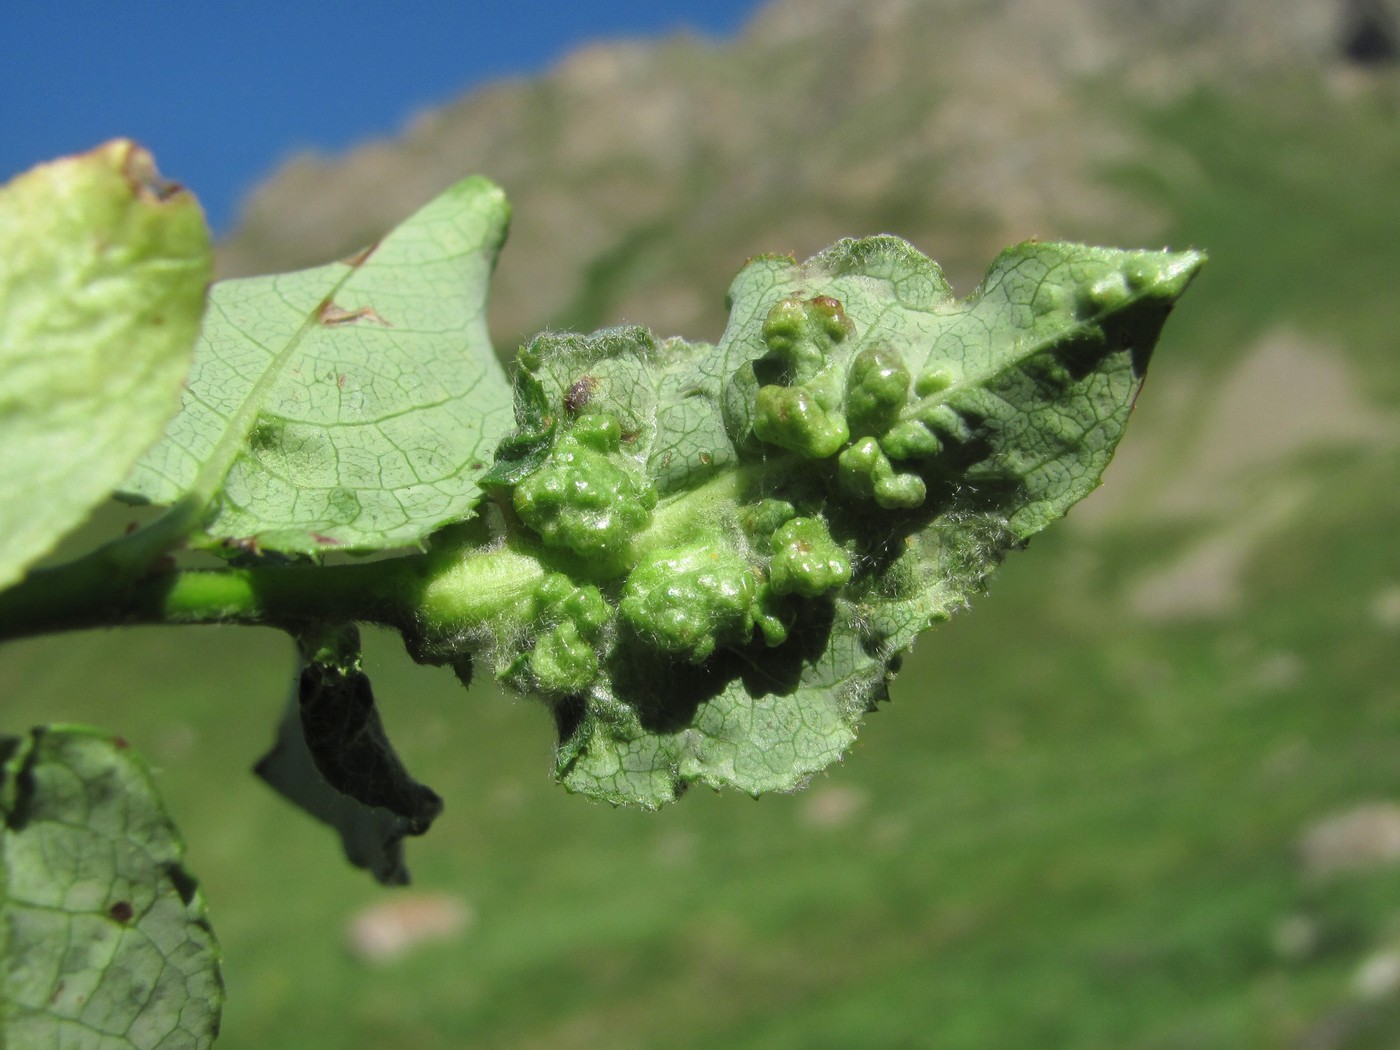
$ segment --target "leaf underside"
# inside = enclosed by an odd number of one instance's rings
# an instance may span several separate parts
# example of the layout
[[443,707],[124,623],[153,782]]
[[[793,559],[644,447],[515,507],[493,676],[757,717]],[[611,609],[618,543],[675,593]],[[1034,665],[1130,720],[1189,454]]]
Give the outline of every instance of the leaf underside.
[[846,752],[863,715],[884,698],[900,657],[921,632],[967,603],[1004,557],[1095,489],[1125,426],[1164,319],[1205,258],[1198,253],[1122,252],[1070,244],[1024,244],[1003,252],[973,295],[956,301],[936,264],[896,237],[841,242],[802,265],[784,257],[751,261],[730,287],[731,321],[718,346],[655,340],[640,328],[542,339],[532,350],[531,381],[563,416],[582,376],[589,377],[589,410],[614,414],[665,505],[726,472],[782,452],[755,448],[752,411],[764,359],[763,320],[780,300],[835,299],[854,326],[843,353],[878,347],[902,360],[930,393],[912,397],[905,413],[944,428],[944,453],[917,466],[929,494],[920,507],[889,511],[837,494],[828,473],[797,462],[793,481],[773,480],[764,494],[814,508],[857,561],[857,576],[833,597],[813,602],[799,614],[787,643],[769,650],[760,642],[720,651],[701,665],[641,662],[621,648],[605,656],[605,671],[586,693],[554,705],[560,732],[557,773],[568,788],[611,802],[652,807],[671,800],[693,783],[757,793],[795,788]]
[[476,480],[509,421],[510,386],[490,344],[484,315],[488,282],[510,215],[501,190],[482,178],[468,178],[442,194],[373,246],[348,260],[296,273],[219,282],[213,290],[181,411],[123,485],[127,499],[159,504],[191,499],[203,513],[202,541],[258,550],[306,553],[334,550],[370,551],[418,544],[433,529],[468,517],[479,495]]
[[0,1045],[17,1048],[62,1047],[71,1050],[146,1050],[208,1047],[217,1035],[223,999],[218,948],[205,916],[204,901],[183,864],[184,846],[162,808],[146,768],[122,742],[90,729],[50,726],[20,738],[0,738],[0,889]]

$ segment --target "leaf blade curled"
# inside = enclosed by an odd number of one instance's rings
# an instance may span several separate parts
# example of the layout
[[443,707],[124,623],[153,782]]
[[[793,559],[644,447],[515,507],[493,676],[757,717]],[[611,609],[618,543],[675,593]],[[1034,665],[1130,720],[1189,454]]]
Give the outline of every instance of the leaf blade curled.
[[351,628],[335,628],[303,641],[304,660],[295,691],[280,723],[274,747],[255,765],[256,774],[291,803],[338,832],[348,860],[385,885],[406,885],[410,878],[403,857],[403,838],[425,833],[442,810],[442,801],[436,793],[411,777],[393,748],[378,713],[368,677],[361,669],[358,632]]

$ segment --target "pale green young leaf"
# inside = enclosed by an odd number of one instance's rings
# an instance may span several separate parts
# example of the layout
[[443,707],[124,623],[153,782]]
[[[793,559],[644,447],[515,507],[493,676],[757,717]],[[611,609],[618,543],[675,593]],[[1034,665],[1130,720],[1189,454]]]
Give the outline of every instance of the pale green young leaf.
[[211,1045],[218,1031],[223,998],[218,947],[207,921],[202,897],[184,865],[184,846],[164,811],[146,767],[123,742],[91,729],[49,726],[19,738],[0,738],[0,1021],[0,1047],[61,1047],[78,1050],[194,1050]]
[[115,488],[176,411],[181,383],[188,368],[210,276],[211,250],[202,212],[192,195],[160,178],[149,152],[120,139],[86,153],[39,166],[0,188],[0,440],[0,588],[14,581]]
[[342,262],[290,274],[226,281],[215,286],[180,413],[124,484],[127,496],[159,504],[192,503],[201,511],[204,541],[279,551],[368,550],[415,544],[440,525],[467,517],[479,494],[477,479],[510,419],[510,386],[489,342],[485,314],[489,277],[506,230],[509,212],[501,190],[480,177],[453,186],[371,247]]

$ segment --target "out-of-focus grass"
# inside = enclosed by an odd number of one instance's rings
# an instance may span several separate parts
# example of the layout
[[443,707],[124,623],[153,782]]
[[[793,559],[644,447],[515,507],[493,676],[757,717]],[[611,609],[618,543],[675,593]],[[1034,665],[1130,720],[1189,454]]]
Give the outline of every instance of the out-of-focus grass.
[[[1400,924],[1400,879],[1390,870],[1318,882],[1302,873],[1295,848],[1303,828],[1336,808],[1400,793],[1400,700],[1393,628],[1375,614],[1375,595],[1400,585],[1400,455],[1380,450],[1290,466],[1318,483],[1248,561],[1242,610],[1226,618],[1154,624],[1134,617],[1125,596],[1142,566],[1193,537],[1191,523],[1056,529],[1010,562],[986,599],[923,640],[848,760],[799,795],[752,800],[697,792],[659,815],[616,811],[567,796],[547,780],[550,722],[541,708],[410,665],[390,638],[371,637],[369,664],[390,730],[411,769],[447,798],[445,816],[408,856],[419,886],[461,894],[477,913],[469,935],[377,970],[351,960],[340,937],[348,913],[387,894],[342,863],[331,834],[298,815],[245,773],[267,745],[291,679],[291,647],[274,633],[220,629],[102,633],[10,645],[0,652],[0,713],[10,730],[41,720],[87,720],[122,733],[149,757],[188,842],[226,952],[229,998],[224,1048],[688,1047],[778,1048],[1060,1046],[1117,1048],[1288,1046],[1330,1024],[1338,1046],[1362,1046],[1395,1021],[1394,1004],[1356,999],[1351,983],[1362,960],[1394,944]],[[1400,362],[1381,354],[1380,318],[1393,334],[1400,297],[1378,298],[1400,270],[1400,246],[1379,230],[1400,228],[1393,178],[1400,150],[1381,113],[1297,93],[1276,106],[1201,96],[1154,115],[1147,126],[1193,161],[1192,178],[1138,182],[1180,217],[1173,241],[1210,248],[1213,264],[1170,325],[1157,373],[1185,364],[1221,373],[1245,343],[1282,318],[1339,340],[1382,405],[1400,394]]]

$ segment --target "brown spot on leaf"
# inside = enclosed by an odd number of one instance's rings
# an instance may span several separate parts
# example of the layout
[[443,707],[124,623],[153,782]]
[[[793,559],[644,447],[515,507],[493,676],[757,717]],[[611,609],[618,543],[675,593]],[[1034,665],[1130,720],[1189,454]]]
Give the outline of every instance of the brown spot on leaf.
[[125,924],[130,922],[134,916],[134,910],[132,904],[127,901],[123,900],[115,902],[108,910],[108,913],[111,918],[120,923]]
[[564,397],[563,403],[566,410],[571,414],[576,414],[590,402],[599,382],[598,378],[592,375],[584,375],[574,382],[569,388]]
[[311,533],[311,538],[317,543],[325,545],[339,545],[341,541],[333,537],[317,533]]
[[371,307],[362,307],[352,310],[348,310],[328,300],[322,303],[317,313],[318,320],[325,326],[339,326],[367,322],[388,327],[392,326]]
[[133,143],[126,143],[126,152],[122,162],[122,173],[138,196],[156,202],[163,202],[183,192],[183,186],[160,175],[151,152]]
[[364,264],[377,249],[380,242],[377,241],[355,252],[341,260],[343,264],[352,267],[358,267]]
[[819,295],[808,300],[813,309],[828,321],[828,334],[838,339],[854,334],[854,323],[846,316],[843,303],[834,297],[823,295]]

